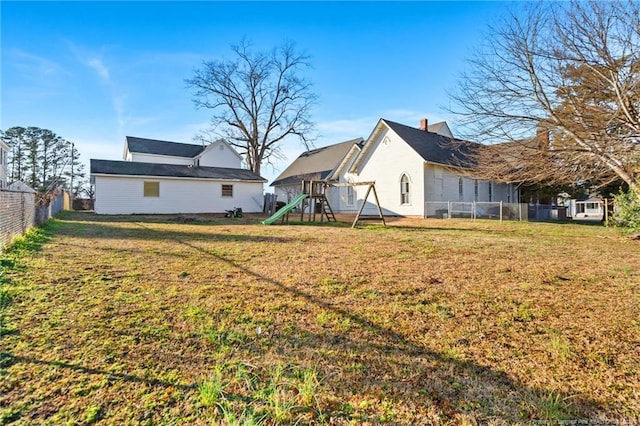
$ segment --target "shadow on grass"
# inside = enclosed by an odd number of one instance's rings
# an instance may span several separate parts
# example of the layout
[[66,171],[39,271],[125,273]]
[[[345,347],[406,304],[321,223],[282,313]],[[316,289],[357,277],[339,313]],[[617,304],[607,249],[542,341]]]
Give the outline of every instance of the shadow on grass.
[[49,361],[38,359],[31,357],[19,356],[15,356],[10,353],[0,353],[0,365],[5,368],[17,363],[23,363],[63,368],[86,374],[103,376],[109,379],[118,380],[135,383],[142,383],[151,386],[170,387],[186,391],[196,389],[198,385],[192,384],[183,385],[164,380],[140,377],[135,375],[122,373],[117,373],[97,368],[91,368],[63,361]]
[[[471,361],[456,359],[443,353],[437,352],[389,326],[374,321],[364,315],[316,296],[311,293],[260,273],[231,258],[198,246],[193,240],[213,241],[272,242],[287,241],[291,239],[271,236],[254,236],[230,234],[195,232],[167,232],[137,223],[127,228],[109,225],[110,220],[96,222],[93,215],[89,221],[76,221],[55,227],[55,233],[77,237],[94,238],[172,240],[200,254],[205,262],[207,257],[224,263],[235,269],[298,299],[328,311],[361,327],[375,342],[364,339],[352,339],[348,334],[328,331],[322,335],[309,335],[298,340],[301,345],[317,345],[318,341],[336,349],[335,353],[329,353],[322,356],[332,357],[332,365],[339,365],[343,360],[340,351],[351,350],[363,355],[360,360],[366,373],[367,386],[389,389],[391,397],[400,398],[409,395],[425,395],[447,416],[468,412],[477,414],[479,409],[486,416],[526,421],[529,416],[544,416],[544,401],[553,393],[547,390],[528,386],[524,383],[515,380],[505,373]],[[54,366],[90,374],[102,375],[130,382],[145,383],[154,386],[169,386],[185,389],[194,389],[194,384],[180,385],[157,379],[147,379],[133,375],[113,373],[103,369],[86,367],[63,361],[48,361],[4,353],[0,355],[3,364],[24,363]],[[384,358],[402,354],[422,367],[416,370],[419,374],[409,377],[393,373],[410,365],[395,365],[396,371],[391,365],[395,360],[382,364],[374,362],[368,355]],[[575,416],[587,417],[603,408],[596,401],[573,399],[568,411]],[[519,419],[513,412],[503,415],[499,399],[507,395],[516,399],[525,412]],[[460,388],[460,383],[468,379],[481,383],[485,391],[480,395],[474,395]],[[483,408],[468,408],[473,396],[481,400],[476,402]],[[557,400],[571,400],[571,395],[554,393]],[[349,418],[336,408],[331,415]],[[442,377],[451,378],[450,382],[442,382]],[[255,356],[260,356],[259,350],[255,348]],[[311,347],[317,351],[321,347]]]
[[[121,240],[125,239],[158,241],[188,239],[192,240],[223,241],[280,243],[291,242],[291,238],[269,235],[248,235],[222,231],[217,233],[199,232],[197,226],[178,231],[153,229],[143,224],[151,222],[133,222],[121,221],[134,225],[129,227],[119,226],[107,223],[85,222],[75,222],[67,221],[61,223],[54,232],[58,235],[96,239],[108,239]],[[156,224],[165,222],[152,222]]]
[[261,214],[246,214],[241,218],[227,218],[222,214],[141,214],[119,215],[98,215],[92,212],[86,211],[64,211],[57,217],[63,220],[78,222],[97,223],[138,223],[136,222],[151,223],[180,224],[205,225],[247,225],[258,224],[268,216]]
[[[543,389],[530,387],[511,378],[504,372],[466,360],[455,359],[442,353],[436,352],[387,326],[379,324],[363,315],[349,310],[255,271],[231,259],[212,252],[185,241],[177,241],[204,255],[225,263],[234,268],[297,298],[331,312],[356,324],[376,337],[382,337],[382,343],[373,343],[369,341],[355,342],[346,334],[337,333],[329,338],[318,336],[325,342],[337,347],[347,349],[351,348],[362,354],[374,353],[391,356],[401,353],[426,366],[419,377],[398,377],[393,375],[391,370],[379,372],[376,376],[367,376],[366,380],[383,389],[402,388],[404,394],[415,395],[428,393],[432,401],[447,415],[453,416],[467,411],[473,395],[466,395],[461,391],[459,382],[466,378],[481,382],[486,392],[481,395],[482,400],[476,401],[491,417],[503,411],[496,399],[500,396],[518,394],[524,417],[518,419],[510,416],[509,420],[529,420],[540,416],[555,419],[572,415],[586,417],[597,412],[602,408],[597,401],[576,399],[573,395],[561,394]],[[559,401],[574,401],[565,406],[566,411],[560,410],[550,415],[545,413],[545,404],[551,395]],[[451,383],[443,384],[434,384],[431,375],[435,370],[439,372],[446,371],[451,378]],[[318,341],[310,336],[306,340],[313,343]],[[427,367],[434,362],[440,366],[433,368]],[[341,362],[340,355],[336,353],[336,363]],[[364,370],[374,370],[376,366],[372,365]],[[365,358],[360,358],[362,362],[366,362]],[[526,406],[530,407],[528,412]]]

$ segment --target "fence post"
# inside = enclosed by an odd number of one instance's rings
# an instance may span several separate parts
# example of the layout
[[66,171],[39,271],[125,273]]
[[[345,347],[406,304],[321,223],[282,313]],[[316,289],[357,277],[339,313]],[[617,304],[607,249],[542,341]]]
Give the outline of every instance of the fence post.
[[503,202],[501,199],[500,204],[500,222],[502,225],[503,221]]
[[452,212],[451,201],[446,202],[448,203],[448,219],[451,219],[452,215]]
[[472,204],[472,220],[475,221],[476,219],[476,210],[477,206],[476,201],[473,201]]

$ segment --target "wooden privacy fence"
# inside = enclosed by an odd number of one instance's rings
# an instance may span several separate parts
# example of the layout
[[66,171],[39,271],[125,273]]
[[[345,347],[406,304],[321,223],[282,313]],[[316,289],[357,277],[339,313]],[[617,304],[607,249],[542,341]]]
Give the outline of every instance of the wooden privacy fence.
[[0,189],[0,250],[9,243],[17,236],[24,235],[29,228],[39,225],[43,223],[64,209],[69,209],[70,202],[70,197],[68,192],[58,190],[51,193],[43,194],[39,194],[35,192],[19,191],[4,189]]

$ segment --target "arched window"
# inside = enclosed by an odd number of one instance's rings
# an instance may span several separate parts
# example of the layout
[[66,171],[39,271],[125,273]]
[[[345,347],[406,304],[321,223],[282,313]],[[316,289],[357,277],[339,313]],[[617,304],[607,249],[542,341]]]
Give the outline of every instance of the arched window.
[[402,204],[409,204],[410,202],[410,181],[407,175],[405,174],[404,173],[401,177],[400,183],[401,203]]

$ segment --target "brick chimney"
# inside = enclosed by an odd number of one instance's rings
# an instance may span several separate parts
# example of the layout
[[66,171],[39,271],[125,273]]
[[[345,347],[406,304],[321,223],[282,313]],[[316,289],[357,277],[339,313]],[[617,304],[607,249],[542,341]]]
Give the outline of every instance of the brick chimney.
[[420,120],[420,130],[427,131],[428,131],[428,119],[426,118],[424,118]]

